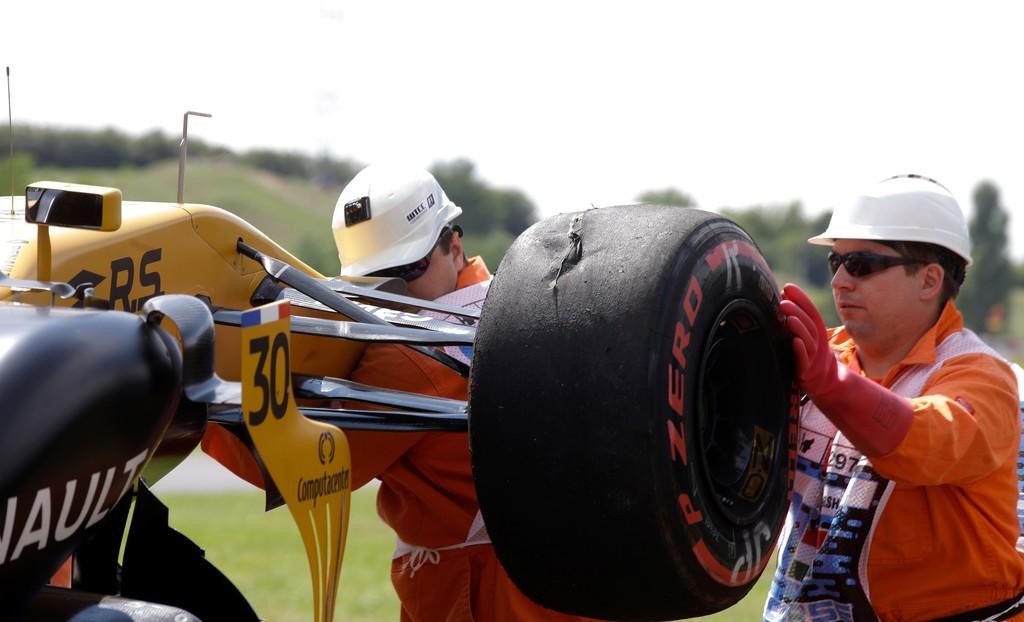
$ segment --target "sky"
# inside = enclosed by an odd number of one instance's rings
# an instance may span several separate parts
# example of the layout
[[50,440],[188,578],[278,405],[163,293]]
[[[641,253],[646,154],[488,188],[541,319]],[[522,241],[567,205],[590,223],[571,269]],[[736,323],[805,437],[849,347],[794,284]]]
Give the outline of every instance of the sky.
[[286,2],[11,0],[1,11],[0,63],[9,68],[10,115],[14,122],[180,135],[186,110],[213,115],[189,118],[189,136],[236,150],[263,148],[352,159],[361,163],[399,159],[427,168],[436,162],[467,158],[484,181],[497,187],[521,189],[536,205],[542,217],[597,205],[630,203],[645,191],[678,188],[708,210],[801,202],[807,215],[818,215],[886,177],[903,173],[925,174],[943,183],[970,215],[974,188],[982,181],[994,182],[1010,219],[1011,255],[1024,259],[1024,6],[1012,0],[811,2],[632,0],[628,2],[525,0],[501,3],[455,0],[293,0]]

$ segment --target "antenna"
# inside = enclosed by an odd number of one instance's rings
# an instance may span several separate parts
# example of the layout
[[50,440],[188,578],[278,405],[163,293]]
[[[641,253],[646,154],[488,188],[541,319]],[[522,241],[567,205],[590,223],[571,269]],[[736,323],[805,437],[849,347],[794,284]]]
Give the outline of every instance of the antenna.
[[184,204],[184,189],[185,167],[187,152],[187,135],[188,117],[191,115],[209,118],[213,115],[206,113],[187,111],[183,117],[183,124],[182,137],[179,148],[179,164],[177,203]]
[[15,178],[14,173],[14,161],[13,138],[13,122],[10,89],[10,69],[8,65],[6,68],[9,115],[9,133],[10,155],[11,181],[11,210],[10,214],[13,219],[15,214],[14,199],[14,182]]

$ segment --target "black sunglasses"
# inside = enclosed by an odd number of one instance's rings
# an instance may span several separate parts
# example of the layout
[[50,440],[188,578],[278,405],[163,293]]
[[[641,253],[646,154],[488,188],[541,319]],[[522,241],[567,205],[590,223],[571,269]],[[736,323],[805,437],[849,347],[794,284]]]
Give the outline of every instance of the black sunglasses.
[[439,235],[435,243],[424,257],[414,262],[373,272],[369,276],[396,278],[400,278],[407,282],[411,282],[417,279],[423,275],[429,267],[430,263],[430,258],[437,247],[446,237],[456,233],[461,237],[463,233],[461,226],[448,223]]
[[860,251],[856,251],[843,255],[832,252],[828,254],[828,265],[832,275],[836,274],[841,264],[850,276],[857,277],[864,277],[894,266],[921,263],[926,262],[903,256],[892,256]]

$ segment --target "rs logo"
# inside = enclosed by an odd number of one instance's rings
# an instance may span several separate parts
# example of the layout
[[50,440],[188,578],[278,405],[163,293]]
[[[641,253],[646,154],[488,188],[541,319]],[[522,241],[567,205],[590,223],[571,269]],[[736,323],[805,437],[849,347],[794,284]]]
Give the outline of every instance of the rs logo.
[[[110,308],[136,313],[151,298],[165,293],[161,288],[161,276],[155,265],[162,259],[162,248],[156,248],[145,252],[139,260],[137,267],[134,257],[123,257],[112,260],[110,264],[110,289],[109,298]],[[107,280],[106,276],[83,270],[67,282],[75,287],[90,282],[94,288]],[[83,307],[83,301],[77,301],[74,306]]]

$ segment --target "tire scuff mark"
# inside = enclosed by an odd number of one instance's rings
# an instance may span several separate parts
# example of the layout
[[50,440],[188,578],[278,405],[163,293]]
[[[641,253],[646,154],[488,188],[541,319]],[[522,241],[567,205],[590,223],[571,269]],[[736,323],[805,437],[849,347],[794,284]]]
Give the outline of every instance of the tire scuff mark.
[[583,212],[572,219],[566,236],[569,241],[569,245],[562,259],[558,270],[548,288],[557,292],[558,280],[562,273],[566,271],[566,267],[578,263],[582,257],[582,238],[583,224],[582,226],[583,215],[587,212]]

